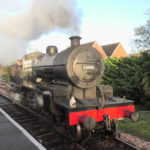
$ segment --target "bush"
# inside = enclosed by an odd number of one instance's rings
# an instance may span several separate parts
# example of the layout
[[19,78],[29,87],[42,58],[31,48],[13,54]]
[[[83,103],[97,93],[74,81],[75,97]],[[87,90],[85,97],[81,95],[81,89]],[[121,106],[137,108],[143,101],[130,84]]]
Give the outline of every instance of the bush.
[[1,71],[0,75],[2,80],[5,80],[3,81],[9,82],[10,78],[10,66],[6,66],[4,67],[0,67],[2,68]]
[[146,51],[137,56],[133,56],[124,58],[117,59],[119,58],[108,58],[104,60],[105,62],[105,72],[103,77],[101,81],[102,84],[108,84],[113,86],[114,90],[114,95],[117,96],[121,97],[126,96],[126,98],[135,100],[137,102],[135,103],[140,103],[145,105],[149,105],[150,107],[150,51]]

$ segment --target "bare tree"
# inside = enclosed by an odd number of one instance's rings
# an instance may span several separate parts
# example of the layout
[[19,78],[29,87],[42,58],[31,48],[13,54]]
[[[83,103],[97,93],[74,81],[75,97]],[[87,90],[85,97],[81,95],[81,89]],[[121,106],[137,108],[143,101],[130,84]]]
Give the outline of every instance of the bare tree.
[[135,47],[139,50],[149,49],[150,47],[150,8],[146,13],[149,17],[149,18],[146,23],[146,24],[143,25],[139,27],[135,28],[135,37],[134,41]]

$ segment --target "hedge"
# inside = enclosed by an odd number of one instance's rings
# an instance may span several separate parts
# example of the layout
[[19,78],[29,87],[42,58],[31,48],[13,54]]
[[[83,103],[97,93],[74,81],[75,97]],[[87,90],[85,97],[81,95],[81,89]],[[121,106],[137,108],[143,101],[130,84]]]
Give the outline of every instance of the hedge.
[[147,106],[148,104],[150,107],[150,50],[143,52],[138,55],[124,58],[108,58],[104,60],[105,64],[105,70],[104,75],[101,81],[99,81],[103,84],[108,84],[113,86],[114,90],[114,95],[117,96],[121,97],[125,96],[127,99],[131,99],[135,100],[136,103],[142,104]]

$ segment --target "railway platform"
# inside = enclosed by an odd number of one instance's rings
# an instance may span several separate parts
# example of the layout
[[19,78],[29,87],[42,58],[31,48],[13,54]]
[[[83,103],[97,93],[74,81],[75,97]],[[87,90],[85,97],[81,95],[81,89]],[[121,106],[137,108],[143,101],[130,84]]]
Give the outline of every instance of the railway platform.
[[38,142],[23,128],[9,116],[8,115],[1,107],[0,110],[0,150],[47,150]]

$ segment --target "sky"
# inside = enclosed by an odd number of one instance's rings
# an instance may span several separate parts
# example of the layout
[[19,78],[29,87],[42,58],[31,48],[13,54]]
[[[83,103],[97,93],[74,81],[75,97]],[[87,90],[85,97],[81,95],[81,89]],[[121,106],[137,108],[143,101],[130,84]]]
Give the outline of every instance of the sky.
[[[109,44],[117,42],[121,42],[127,53],[132,53],[133,51],[132,41],[134,37],[134,28],[139,26],[145,24],[148,17],[145,13],[150,7],[150,0],[76,0],[77,5],[81,21],[80,29],[80,33],[78,35],[82,37],[81,43],[93,41],[97,41],[101,45]],[[26,48],[26,53],[32,52],[36,50],[36,51],[40,51],[45,52],[46,47],[49,45],[56,45],[59,51],[63,50],[70,45],[69,37],[72,36],[72,33],[67,33],[57,29],[54,30],[42,35],[35,40],[29,42]],[[31,0],[0,0],[0,12],[12,16],[25,11],[30,5]]]

